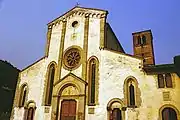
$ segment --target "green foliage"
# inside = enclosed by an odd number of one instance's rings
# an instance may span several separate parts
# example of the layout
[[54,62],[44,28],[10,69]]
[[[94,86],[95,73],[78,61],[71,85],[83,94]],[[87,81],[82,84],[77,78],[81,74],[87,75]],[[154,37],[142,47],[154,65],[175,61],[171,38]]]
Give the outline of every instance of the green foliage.
[[0,120],[6,120],[7,118],[9,119],[10,114],[12,106],[13,106],[13,100],[15,92],[17,80],[18,78],[19,70],[11,65],[11,64],[6,61],[4,61],[0,60],[0,97],[1,95],[0,104]]

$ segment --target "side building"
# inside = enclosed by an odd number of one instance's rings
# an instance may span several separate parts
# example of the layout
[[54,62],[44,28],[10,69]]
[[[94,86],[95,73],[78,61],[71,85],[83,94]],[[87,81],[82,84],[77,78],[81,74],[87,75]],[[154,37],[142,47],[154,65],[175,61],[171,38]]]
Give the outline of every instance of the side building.
[[108,13],[106,10],[87,8],[76,6],[61,16],[57,18],[48,24],[47,39],[45,54],[45,56],[31,65],[20,71],[15,95],[13,109],[11,115],[11,120],[138,120],[180,120],[180,98],[179,94],[180,88],[180,56],[175,56],[173,64],[160,65],[156,65],[153,47],[153,38],[151,30],[149,30],[133,33],[133,42],[134,54],[132,55],[126,53],[114,33],[112,29],[106,20]]

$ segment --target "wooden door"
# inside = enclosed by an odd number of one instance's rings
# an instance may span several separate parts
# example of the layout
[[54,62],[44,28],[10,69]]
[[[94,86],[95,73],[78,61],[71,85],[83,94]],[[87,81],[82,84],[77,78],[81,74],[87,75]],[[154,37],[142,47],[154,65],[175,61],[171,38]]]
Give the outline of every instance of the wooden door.
[[61,103],[61,113],[60,117],[61,115],[60,120],[76,120],[76,101],[74,100],[63,100]]

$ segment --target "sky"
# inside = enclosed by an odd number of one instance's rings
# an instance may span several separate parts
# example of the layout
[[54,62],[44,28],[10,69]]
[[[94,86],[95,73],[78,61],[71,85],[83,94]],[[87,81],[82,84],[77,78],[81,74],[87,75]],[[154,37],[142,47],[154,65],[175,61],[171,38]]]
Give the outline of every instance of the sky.
[[[180,54],[180,0],[78,0],[78,1],[82,7],[98,8],[110,11],[107,19],[120,42],[126,52],[133,55],[132,37],[132,33],[134,32],[151,29],[152,30],[154,47],[155,58],[156,64],[166,64],[173,63],[173,57]],[[9,62],[16,67],[20,69],[24,68],[44,56],[46,40],[47,23],[51,21],[69,10],[76,5],[77,0],[0,0],[0,59],[5,60]]]

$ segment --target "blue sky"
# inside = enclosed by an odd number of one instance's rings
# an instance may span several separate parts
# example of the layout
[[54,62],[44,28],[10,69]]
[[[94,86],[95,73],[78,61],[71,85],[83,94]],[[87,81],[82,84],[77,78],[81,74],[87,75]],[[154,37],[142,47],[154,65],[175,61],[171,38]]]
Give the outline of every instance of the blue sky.
[[[132,54],[132,33],[138,31],[150,29],[152,30],[154,39],[154,50],[155,54],[156,64],[172,63],[174,55],[180,55],[180,0],[110,0],[79,0],[80,5],[84,7],[101,8],[109,11],[108,20],[117,37],[122,45],[126,52]],[[46,38],[46,32],[47,28],[46,24],[50,21],[64,13],[70,9],[75,6],[77,0],[14,0],[0,0],[0,59],[6,60],[8,61],[18,68],[21,69],[31,64],[35,61],[42,57],[44,54]]]

